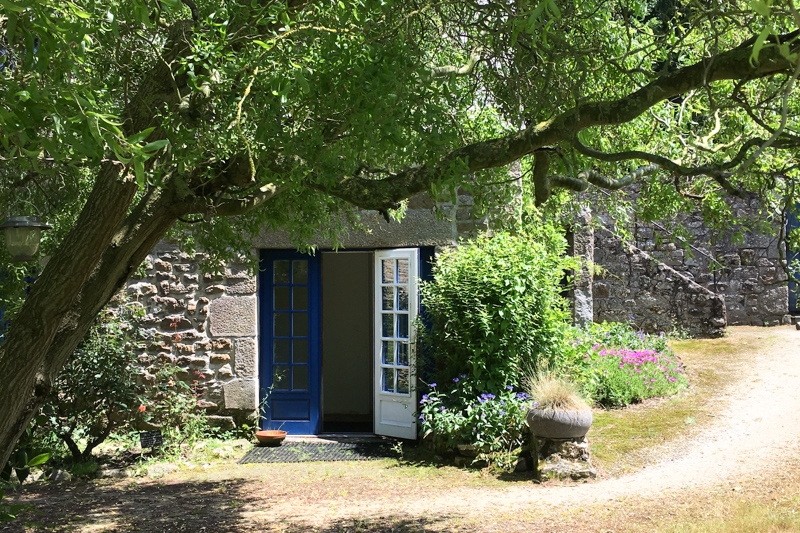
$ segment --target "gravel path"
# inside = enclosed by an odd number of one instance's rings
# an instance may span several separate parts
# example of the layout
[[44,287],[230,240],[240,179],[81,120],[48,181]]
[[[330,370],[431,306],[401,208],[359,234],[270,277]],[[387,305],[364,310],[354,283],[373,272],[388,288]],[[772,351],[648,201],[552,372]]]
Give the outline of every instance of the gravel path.
[[[485,515],[540,514],[544,505],[562,508],[590,505],[630,497],[657,494],[663,498],[674,492],[734,483],[767,467],[780,466],[780,458],[794,458],[800,451],[800,426],[797,415],[800,411],[800,333],[793,327],[774,328],[738,328],[730,334],[754,348],[748,368],[738,373],[744,378],[732,381],[723,395],[715,399],[721,409],[713,423],[694,436],[688,446],[673,446],[665,451],[664,459],[635,473],[618,478],[577,485],[532,487],[524,484],[503,489],[458,487],[432,495],[427,493],[406,495],[389,507],[393,515],[416,518],[457,514],[466,518]],[[298,506],[296,502],[273,506],[267,514],[297,520],[323,515],[328,518],[353,519],[387,516],[386,501],[354,501],[351,497]]]

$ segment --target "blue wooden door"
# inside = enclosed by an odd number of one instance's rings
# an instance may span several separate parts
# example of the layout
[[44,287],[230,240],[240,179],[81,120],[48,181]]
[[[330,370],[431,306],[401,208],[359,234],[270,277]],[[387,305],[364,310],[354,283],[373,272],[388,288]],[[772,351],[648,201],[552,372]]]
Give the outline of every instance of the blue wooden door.
[[315,434],[319,431],[321,390],[320,309],[320,257],[288,251],[263,250],[261,260],[261,306],[260,311],[261,351],[260,377],[262,407],[262,429],[282,429],[291,434]]

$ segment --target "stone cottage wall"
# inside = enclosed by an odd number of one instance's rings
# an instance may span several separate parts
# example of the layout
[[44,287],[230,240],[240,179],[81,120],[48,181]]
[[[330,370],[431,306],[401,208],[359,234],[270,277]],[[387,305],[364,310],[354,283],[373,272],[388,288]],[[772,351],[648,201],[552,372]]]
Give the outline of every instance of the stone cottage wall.
[[148,341],[146,351],[138,356],[146,381],[151,381],[159,365],[173,364],[180,368],[179,379],[196,385],[203,394],[200,404],[207,412],[212,425],[227,428],[234,427],[234,420],[252,416],[257,408],[257,315],[256,280],[245,265],[228,265],[223,275],[200,274],[198,264],[205,259],[202,254],[191,256],[182,252],[177,245],[161,242],[149,255],[143,266],[145,276],[130,279],[126,291],[129,299],[141,302],[146,314],[140,323],[140,331]]
[[[238,264],[228,265],[222,275],[201,274],[199,266],[205,259],[204,254],[188,255],[176,243],[162,242],[149,254],[140,271],[142,275],[129,280],[126,290],[128,299],[142,303],[146,314],[140,325],[140,332],[148,339],[146,351],[138,356],[145,381],[152,381],[159,365],[174,364],[180,369],[178,378],[194,385],[202,395],[199,405],[207,410],[209,422],[219,427],[231,428],[238,422],[255,416],[259,399],[257,297],[257,280],[245,265]],[[477,214],[472,196],[460,189],[454,202],[435,204],[425,193],[411,198],[403,222],[387,222],[378,212],[363,212],[361,218],[367,230],[350,232],[341,244],[344,249],[432,246],[454,246],[460,237],[469,237],[487,229],[490,217],[501,218],[509,213]],[[285,232],[277,231],[253,237],[254,254],[259,249],[293,249],[297,246]],[[320,239],[310,243],[322,249],[330,249],[331,244]]]

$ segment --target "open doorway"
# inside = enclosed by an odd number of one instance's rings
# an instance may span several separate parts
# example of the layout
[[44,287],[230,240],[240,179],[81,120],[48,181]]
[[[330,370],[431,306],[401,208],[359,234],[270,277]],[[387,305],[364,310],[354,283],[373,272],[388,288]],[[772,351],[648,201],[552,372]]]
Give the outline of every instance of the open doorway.
[[373,332],[373,252],[322,252],[322,431],[328,433],[373,432],[373,364],[372,360]]

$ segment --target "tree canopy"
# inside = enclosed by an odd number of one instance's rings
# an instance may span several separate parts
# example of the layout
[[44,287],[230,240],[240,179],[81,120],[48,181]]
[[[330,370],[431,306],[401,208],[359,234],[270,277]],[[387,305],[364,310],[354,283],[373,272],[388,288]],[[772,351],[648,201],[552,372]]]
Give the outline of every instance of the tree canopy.
[[[798,11],[792,0],[585,0],[421,1],[245,0],[0,0],[0,159],[0,207],[9,214],[42,214],[56,227],[43,246],[52,257],[18,310],[0,353],[0,464],[4,461],[57,374],[98,313],[164,235],[175,228],[218,257],[249,247],[249,236],[265,227],[286,228],[302,244],[316,231],[335,238],[343,222],[365,208],[400,217],[406,198],[425,190],[444,198],[461,185],[480,193],[505,181],[506,165],[522,159],[526,185],[540,205],[556,190],[616,189],[640,182],[648,217],[696,205],[709,214],[727,215],[726,197],[759,194],[779,213],[796,203],[798,128]],[[9,294],[14,271],[6,258],[4,289]]]

